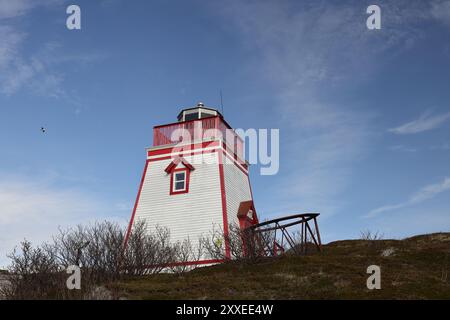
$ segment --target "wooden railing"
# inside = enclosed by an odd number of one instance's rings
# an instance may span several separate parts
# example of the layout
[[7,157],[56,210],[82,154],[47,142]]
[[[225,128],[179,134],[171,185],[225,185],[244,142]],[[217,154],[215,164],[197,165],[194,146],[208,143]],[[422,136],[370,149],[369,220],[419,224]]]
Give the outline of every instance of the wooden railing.
[[153,146],[158,146],[175,144],[181,142],[188,142],[201,141],[210,138],[222,138],[227,143],[228,147],[232,148],[238,157],[242,157],[243,153],[243,141],[222,118],[217,116],[196,120],[181,122],[158,126],[155,126],[153,130]]

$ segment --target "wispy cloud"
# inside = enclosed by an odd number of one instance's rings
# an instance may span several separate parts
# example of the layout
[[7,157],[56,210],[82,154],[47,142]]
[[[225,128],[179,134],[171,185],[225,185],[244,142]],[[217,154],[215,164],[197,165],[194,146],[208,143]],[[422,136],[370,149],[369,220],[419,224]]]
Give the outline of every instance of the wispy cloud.
[[3,178],[0,187],[0,267],[6,263],[6,254],[10,252],[19,242],[25,238],[35,242],[40,242],[49,239],[51,235],[56,232],[59,225],[64,226],[90,219],[91,216],[95,216],[100,208],[99,204],[89,196],[76,190],[61,189],[47,184],[41,181],[32,181],[22,178]]
[[432,2],[431,11],[432,16],[437,20],[449,26],[450,26],[450,0],[439,0]]
[[19,242],[25,238],[34,242],[39,242],[47,240],[57,231],[58,226],[68,227],[80,223],[86,223],[101,219],[116,220],[122,222],[127,220],[118,218],[120,216],[128,216],[128,208],[122,208],[85,191],[81,188],[71,187],[62,187],[57,184],[59,177],[45,178],[2,175],[0,182],[0,268],[5,262],[5,255],[13,249]]
[[32,8],[38,3],[38,1],[24,0],[16,0],[12,1],[8,0],[0,0],[0,20],[3,19],[11,18],[19,16],[24,14]]
[[24,37],[24,34],[20,32],[9,26],[4,26],[0,25],[0,40],[1,38],[0,46],[0,70],[4,68],[10,64],[14,60],[14,56],[17,54],[19,45],[22,41]]
[[32,53],[27,53],[24,49],[26,40],[30,38],[32,35],[19,29],[20,23],[13,23],[15,18],[25,15],[30,14],[32,10],[38,7],[60,5],[65,0],[43,0],[39,1],[23,0],[10,1],[8,0],[0,0],[0,93],[7,96],[12,96],[24,89],[34,94],[41,96],[55,98],[64,98],[68,101],[74,100],[67,92],[64,88],[64,72],[60,67],[64,64],[70,63],[87,64],[104,58],[103,54],[87,53],[80,54],[72,53],[66,54],[61,46],[57,43],[50,41],[33,49]]
[[395,145],[388,148],[392,151],[402,152],[406,152],[413,153],[418,151],[417,148],[414,148],[403,145]]
[[299,169],[292,171],[274,187],[279,190],[286,208],[274,208],[274,210],[320,210],[329,214],[336,212],[342,203],[342,194],[346,189],[351,178],[354,161],[360,160],[369,148],[373,130],[371,121],[375,115],[372,110],[365,110],[358,104],[340,103],[323,88],[354,88],[355,83],[366,80],[384,59],[378,59],[382,54],[387,59],[407,50],[422,36],[422,31],[411,22],[422,18],[422,2],[411,3],[390,1],[390,9],[383,12],[386,23],[382,33],[371,33],[366,29],[364,12],[359,1],[335,4],[319,1],[291,2],[249,1],[247,2],[227,2],[226,8],[221,7],[227,18],[235,23],[245,40],[245,44],[256,51],[261,60],[253,71],[273,86],[277,101],[274,114],[280,114],[277,125],[283,128],[283,137],[289,137],[289,149],[282,154],[283,165]]
[[443,143],[439,145],[434,145],[429,148],[432,150],[442,150],[447,151],[445,150],[450,150],[450,143]]
[[44,90],[48,90],[49,94],[54,96],[56,91],[62,91],[59,87],[60,79],[48,69],[48,62],[39,57],[41,53],[26,57],[22,52],[21,48],[28,35],[26,32],[21,31],[16,24],[11,23],[11,19],[27,14],[36,7],[55,3],[57,1],[46,0],[42,1],[20,0],[12,1],[4,0],[0,0],[0,32],[0,93],[9,96],[13,95],[25,86],[29,86],[39,92],[45,94]]
[[396,204],[390,205],[386,205],[375,209],[369,212],[365,217],[367,218],[371,218],[383,213],[404,208],[418,204],[433,198],[439,194],[450,189],[450,178],[446,177],[442,182],[425,186],[415,193],[411,195],[407,201]]
[[12,96],[24,88],[29,89],[30,91],[42,96],[57,98],[64,94],[64,90],[62,87],[63,76],[54,70],[55,62],[49,55],[53,50],[49,45],[43,47],[36,53],[29,57],[23,56],[19,51],[17,43],[15,48],[9,48],[10,56],[4,58],[5,63],[0,68],[0,92],[7,96]]
[[0,0],[0,21],[2,20],[9,19],[21,16],[26,14],[34,8],[41,7],[58,4],[62,3],[67,0]]
[[423,114],[417,119],[394,128],[389,129],[388,131],[397,134],[403,135],[420,133],[438,128],[450,119],[450,112],[448,113],[436,115],[432,115],[430,111],[428,111]]

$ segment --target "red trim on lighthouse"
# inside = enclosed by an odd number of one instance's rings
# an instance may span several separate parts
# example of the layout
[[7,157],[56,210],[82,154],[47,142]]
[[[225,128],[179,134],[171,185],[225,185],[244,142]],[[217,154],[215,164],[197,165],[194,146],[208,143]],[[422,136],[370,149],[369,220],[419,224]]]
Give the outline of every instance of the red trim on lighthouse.
[[250,190],[250,194],[252,199],[253,206],[255,219],[256,220],[256,224],[260,223],[259,222],[259,221],[258,217],[257,212],[254,205],[254,201],[252,189],[252,186],[251,186],[249,174],[247,174],[248,182]]
[[[200,265],[209,264],[213,264],[222,263],[226,261],[222,259],[210,259],[208,260],[199,260],[195,261],[179,262],[175,262],[163,265],[165,267],[188,266]],[[149,267],[155,267],[153,266],[146,266]]]
[[233,162],[236,167],[246,175],[248,176],[248,172],[244,170],[238,162],[234,159],[223,149],[222,150],[224,155]]
[[140,185],[136,199],[132,214],[128,228],[126,236],[124,242],[124,249],[127,245],[127,244],[129,237],[131,233],[132,227],[134,220],[141,193],[143,186],[147,170],[150,161],[148,160],[147,160],[146,161],[143,173],[141,180]]
[[193,152],[194,150],[208,148],[208,147],[212,147],[219,146],[219,145],[218,141],[209,141],[207,142],[186,144],[184,145],[178,145],[160,149],[152,150],[148,150],[147,152],[147,156],[154,156],[177,152],[181,153],[184,152]]
[[[176,156],[170,164],[166,167],[165,172],[171,175],[170,180],[170,195],[174,195],[178,194],[187,193],[189,192],[189,187],[190,171],[195,169],[188,161],[181,156]],[[175,190],[175,185],[174,187],[176,173],[180,172],[185,172],[184,181],[184,188],[181,190]],[[183,164],[184,168],[177,168],[179,163]]]
[[248,169],[246,161],[240,158],[237,153],[237,150],[234,149],[230,147],[229,146],[224,140],[222,143],[222,148],[226,151],[233,155],[234,160],[236,161],[245,168]]
[[[182,154],[185,156],[192,156],[200,154],[204,154],[213,153],[218,151],[218,149],[214,149],[212,150],[203,150],[195,152],[193,152],[186,154]],[[164,160],[173,159],[173,156],[171,155],[167,155],[169,156],[163,156],[155,158],[150,158],[149,161],[152,162]]]
[[169,174],[170,173],[177,167],[180,162],[188,169],[190,170],[194,170],[194,167],[185,159],[181,156],[176,156],[172,162],[166,167],[165,172]]
[[224,228],[225,244],[225,254],[227,259],[231,259],[230,249],[229,238],[228,240],[229,232],[228,220],[227,211],[226,195],[225,188],[225,183],[223,165],[222,157],[222,153],[220,152],[218,153],[219,161],[219,173],[220,177],[221,199],[222,203],[223,221]]

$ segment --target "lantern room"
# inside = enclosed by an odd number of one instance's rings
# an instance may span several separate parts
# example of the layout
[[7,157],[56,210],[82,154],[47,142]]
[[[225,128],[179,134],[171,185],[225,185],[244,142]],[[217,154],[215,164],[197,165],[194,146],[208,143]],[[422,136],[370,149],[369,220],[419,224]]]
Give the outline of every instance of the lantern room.
[[206,118],[219,116],[219,117],[223,118],[222,114],[216,110],[211,108],[205,107],[205,105],[201,102],[200,102],[194,107],[185,109],[180,112],[177,118],[178,118],[178,122],[182,122],[194,120],[197,120]]

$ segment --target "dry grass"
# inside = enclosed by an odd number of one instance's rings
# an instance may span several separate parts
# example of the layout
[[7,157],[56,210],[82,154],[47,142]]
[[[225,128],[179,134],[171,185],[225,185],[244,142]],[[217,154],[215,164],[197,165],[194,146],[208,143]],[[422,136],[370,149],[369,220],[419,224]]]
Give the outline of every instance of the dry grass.
[[[169,274],[160,274],[143,277],[135,277],[110,286],[122,296],[132,299],[450,299],[450,233],[438,233],[436,234],[424,235],[402,240],[351,240],[334,242],[324,246],[323,252],[303,257],[287,256],[274,259],[266,259],[254,265],[248,265],[233,263],[200,268],[183,275]],[[379,265],[381,268],[382,290],[371,290],[366,289],[367,267],[372,264]],[[385,256],[381,253],[388,249],[395,250],[393,254]]]

